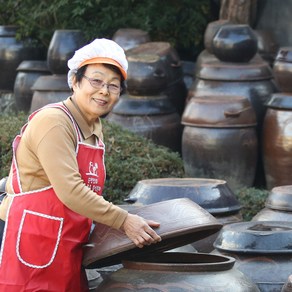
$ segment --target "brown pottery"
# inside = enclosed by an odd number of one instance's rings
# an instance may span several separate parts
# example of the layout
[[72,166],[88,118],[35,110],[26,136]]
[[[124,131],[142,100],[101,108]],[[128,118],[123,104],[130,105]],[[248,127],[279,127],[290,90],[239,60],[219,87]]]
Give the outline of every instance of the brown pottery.
[[120,97],[118,102],[110,113],[105,118],[110,122],[115,123],[132,132],[150,139],[156,144],[165,146],[177,152],[181,152],[181,143],[182,127],[180,121],[180,117],[175,108],[167,96],[163,94],[152,96],[142,95],[144,96],[136,96],[128,94],[125,94]]
[[252,186],[254,182],[257,162],[257,146],[258,141],[256,131],[256,118],[254,110],[247,98],[239,96],[217,95],[209,96],[200,96],[191,98],[184,111],[182,118],[182,123],[184,126],[182,138],[182,156],[186,175],[190,177],[205,177],[226,180],[231,189],[234,190],[244,187]]
[[292,184],[292,162],[291,158],[292,152],[292,94],[286,93],[274,93],[266,104],[267,110],[263,125],[263,155],[265,174],[266,176],[267,188],[270,189],[277,186],[290,185]]
[[31,103],[30,112],[32,112],[50,103],[60,102],[68,97],[72,94],[67,83],[67,75],[58,75],[52,74],[54,75],[47,75],[41,76],[37,79],[32,87],[33,95]]
[[291,222],[277,221],[253,221],[251,222],[242,222],[225,225],[220,232],[214,244],[215,249],[213,253],[230,256],[236,259],[235,263],[235,267],[242,272],[255,283],[262,292],[281,291],[282,287],[291,273],[292,249],[291,240],[292,242],[292,231]]
[[114,41],[122,47],[125,51],[133,48],[141,44],[148,42],[150,42],[150,37],[147,31],[135,28],[119,28],[114,34],[112,38],[113,42]]
[[127,292],[132,291],[159,292],[157,291],[166,292],[179,291],[183,292],[192,291],[212,291],[217,292],[221,291],[228,292],[259,292],[258,288],[242,273],[234,268],[234,259],[226,256],[198,253],[161,253],[157,254],[152,254],[144,257],[129,261],[123,261],[123,268],[113,273],[104,281],[100,285],[96,291],[114,291]]
[[27,60],[22,62],[21,62],[17,69],[16,68],[17,74],[15,79],[14,88],[14,96],[17,109],[20,111],[28,112],[30,110],[33,93],[32,87],[38,78],[43,75],[50,75],[50,71],[48,69],[46,61],[32,60]]
[[148,220],[151,219],[160,222],[160,227],[155,230],[161,236],[162,241],[153,245],[145,246],[141,249],[135,246],[133,242],[120,230],[114,229],[102,224],[96,224],[94,229],[90,237],[89,242],[84,248],[84,252],[83,265],[87,268],[94,268],[119,264],[122,260],[133,259],[156,252],[160,252],[173,249],[196,241],[206,237],[218,231],[223,226],[211,214],[192,201],[186,198],[179,198],[160,202],[137,208],[128,212],[137,214]]
[[292,92],[291,78],[292,74],[292,47],[280,47],[277,53],[275,60],[273,64],[273,73],[278,87],[281,92]]
[[22,41],[16,39],[17,29],[18,31],[18,26],[10,25],[0,25],[0,66],[1,70],[0,75],[0,91],[13,91],[14,84],[17,73],[16,69],[22,61],[27,60],[43,60],[44,58],[43,48],[36,46],[31,39],[27,39]]
[[180,115],[183,110],[187,93],[186,85],[185,85],[183,77],[182,64],[179,56],[176,50],[167,42],[148,42],[126,51],[126,53],[129,65],[127,83],[127,90],[129,94],[136,95],[156,95],[163,94],[167,95],[170,100],[177,110]]

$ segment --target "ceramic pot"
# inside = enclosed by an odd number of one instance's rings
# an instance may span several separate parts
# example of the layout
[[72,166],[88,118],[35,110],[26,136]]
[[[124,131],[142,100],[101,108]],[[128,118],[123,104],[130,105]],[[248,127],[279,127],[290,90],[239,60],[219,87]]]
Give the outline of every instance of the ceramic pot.
[[179,115],[167,96],[162,94],[154,96],[135,96],[128,94],[126,94],[121,96],[118,102],[110,113],[105,118],[110,122],[115,123],[132,132],[152,140],[155,144],[166,146],[174,151],[181,152],[181,142],[182,128]]
[[204,46],[207,51],[212,54],[213,54],[213,40],[216,34],[221,27],[227,24],[230,24],[230,21],[226,19],[220,19],[208,23],[208,24],[204,33]]
[[221,179],[226,181],[232,190],[236,190],[243,187],[252,186],[254,182],[257,162],[257,151],[258,143],[256,131],[256,118],[255,113],[248,99],[244,97],[237,96],[217,95],[216,96],[194,97],[187,104],[182,117],[182,123],[184,126],[182,138],[182,156],[186,175],[190,177],[204,177]]
[[257,39],[255,34],[249,25],[245,24],[225,24],[218,30],[213,39],[212,46],[212,51],[215,56],[221,61],[226,62],[248,62],[254,57],[257,52]]
[[278,51],[275,60],[273,64],[273,71],[274,77],[278,87],[281,92],[289,93],[292,92],[292,86],[290,80],[291,80],[292,72],[292,47],[280,47]]
[[265,207],[256,214],[252,219],[252,221],[292,221],[292,185],[286,185],[284,186],[274,187],[270,192],[265,202]]
[[51,40],[49,46],[47,53],[47,64],[49,69],[52,74],[67,74],[68,70],[67,62],[74,54],[76,50],[85,45],[85,39],[82,31],[78,30],[68,30],[55,30]]
[[67,75],[45,75],[39,77],[35,82],[32,88],[33,92],[33,95],[31,103],[30,112],[32,112],[50,103],[60,102],[70,96],[72,93],[67,83]]
[[262,129],[266,108],[265,104],[269,99],[273,93],[278,92],[278,89],[273,78],[272,68],[257,54],[249,63],[225,63],[218,61],[219,60],[205,50],[200,55],[196,64],[196,78],[189,90],[187,101],[193,97],[215,95],[234,95],[247,97],[251,103],[255,111],[257,120],[258,155],[258,163],[256,173],[255,185],[259,187],[265,188],[265,178],[262,157]]
[[263,154],[264,166],[267,184],[267,188],[270,189],[277,186],[290,185],[292,184],[292,179],[290,174],[292,167],[292,163],[290,158],[292,154],[292,145],[291,141],[292,133],[292,96],[288,93],[274,93],[266,104],[267,110],[263,125]]
[[118,44],[126,51],[144,43],[150,42],[150,37],[147,31],[141,30],[142,29],[130,28],[119,28],[114,34],[112,38],[112,40],[116,42]]
[[27,60],[43,60],[44,58],[43,49],[34,45],[31,39],[27,39],[23,41],[16,40],[16,35],[18,28],[17,26],[14,26],[0,26],[0,65],[1,69],[0,76],[0,91],[13,91],[14,84],[17,73],[16,69],[22,61]]
[[159,251],[160,252],[173,249],[196,241],[206,237],[218,231],[223,226],[211,214],[192,201],[186,198],[179,198],[160,202],[140,207],[129,211],[130,213],[137,214],[146,219],[150,219],[160,222],[160,227],[155,230],[161,236],[162,241],[153,245],[145,246],[141,249],[135,246],[133,242],[120,230],[114,229],[102,224],[96,224],[94,229],[90,237],[89,242],[84,248],[84,252],[83,265],[87,268],[94,268],[119,264],[122,260],[133,259]]
[[101,283],[97,291],[143,291],[147,292],[162,291],[166,292],[177,291],[216,291],[235,292],[244,291],[246,292],[259,291],[256,286],[245,276],[233,267],[235,260],[229,257],[199,253],[160,253],[138,259],[134,261],[123,261],[123,268],[110,275],[108,279]]
[[14,85],[14,96],[17,109],[20,111],[28,112],[30,110],[33,93],[32,87],[35,82],[40,76],[45,75],[50,75],[47,65],[46,61],[31,60],[28,60],[21,62],[17,69],[17,73]]
[[291,250],[292,230],[290,222],[276,221],[258,221],[254,222],[245,222],[229,224],[223,227],[218,236],[214,244],[215,249],[214,253],[224,255],[230,256],[236,259],[235,267],[242,272],[255,283],[262,292],[280,291],[291,272],[292,248]]
[[[154,179],[142,180],[137,183],[128,196],[124,201],[135,207],[150,204],[166,200],[180,198],[189,198],[212,214],[223,225],[242,221],[242,215],[240,212],[241,207],[236,197],[229,187],[226,181],[214,179],[194,178],[160,178]],[[211,252],[213,249],[213,243],[219,233],[215,233],[207,237],[190,244],[197,252]]]
[[129,64],[127,83],[127,90],[129,94],[138,96],[149,95],[153,95],[166,94],[180,115],[183,110],[187,93],[186,87],[183,78],[183,74],[181,61],[177,52],[168,42],[147,42],[127,51],[126,53]]

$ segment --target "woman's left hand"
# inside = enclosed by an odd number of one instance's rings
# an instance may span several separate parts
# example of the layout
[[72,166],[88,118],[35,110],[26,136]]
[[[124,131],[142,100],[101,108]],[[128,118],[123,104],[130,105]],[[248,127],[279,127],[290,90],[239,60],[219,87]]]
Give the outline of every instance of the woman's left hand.
[[134,243],[137,247],[141,248],[145,245],[148,245],[159,242],[161,241],[161,237],[153,230],[153,228],[157,228],[161,225],[158,222],[150,220],[146,220],[143,218],[137,215],[131,214],[129,213],[126,218],[121,228],[126,234]]

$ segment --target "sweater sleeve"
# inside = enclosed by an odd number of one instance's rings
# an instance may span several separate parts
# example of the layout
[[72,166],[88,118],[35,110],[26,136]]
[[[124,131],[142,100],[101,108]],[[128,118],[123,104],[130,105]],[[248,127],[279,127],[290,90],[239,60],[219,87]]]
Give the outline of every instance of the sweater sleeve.
[[35,117],[29,131],[28,141],[32,141],[31,149],[33,149],[48,180],[54,189],[57,196],[67,207],[76,212],[93,220],[93,221],[102,223],[117,229],[121,227],[127,215],[126,211],[102,198],[104,197],[98,195],[85,185],[80,175],[76,157],[76,138],[74,129],[72,123],[64,113],[60,119],[59,112],[57,119],[52,116],[56,111],[52,110],[51,114],[41,115],[39,118]]

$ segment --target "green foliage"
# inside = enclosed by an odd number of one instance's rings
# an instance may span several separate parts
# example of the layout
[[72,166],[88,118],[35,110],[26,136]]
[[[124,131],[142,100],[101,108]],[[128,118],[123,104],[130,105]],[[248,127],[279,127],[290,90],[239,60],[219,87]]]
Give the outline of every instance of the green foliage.
[[156,145],[151,141],[122,128],[115,124],[104,121],[103,120],[106,149],[106,157],[107,179],[105,186],[105,196],[107,199],[116,203],[122,203],[122,201],[129,193],[138,181],[144,179],[174,177],[183,177],[184,174],[183,163],[178,153],[175,153],[165,147]]
[[27,120],[27,115],[21,113],[17,115],[10,114],[0,115],[0,179],[8,175],[10,167],[12,156],[12,151],[11,144],[15,136],[19,133],[22,126]]
[[177,48],[196,50],[200,51],[203,41],[203,35],[206,25],[212,19],[210,4],[210,0],[154,0],[150,1],[134,0],[54,0],[48,1],[42,0],[38,1],[32,0],[0,0],[0,24],[4,25],[10,24],[19,25],[18,37],[23,38],[29,37],[39,40],[43,45],[48,46],[55,29],[79,29],[83,31],[87,40],[91,40],[97,37],[104,37],[111,38],[115,32],[120,28],[138,28],[147,31],[153,41],[167,41]]
[[264,208],[266,199],[268,196],[269,192],[268,190],[252,188],[244,188],[239,190],[235,193],[241,205],[243,206],[242,211],[244,221],[250,221],[260,210]]

